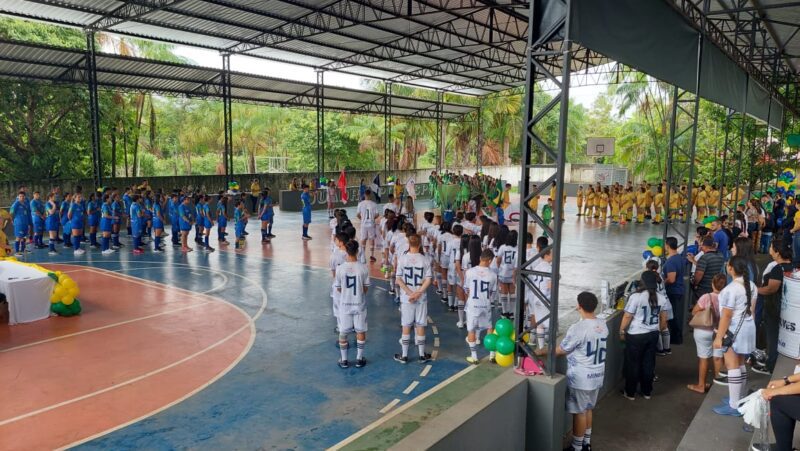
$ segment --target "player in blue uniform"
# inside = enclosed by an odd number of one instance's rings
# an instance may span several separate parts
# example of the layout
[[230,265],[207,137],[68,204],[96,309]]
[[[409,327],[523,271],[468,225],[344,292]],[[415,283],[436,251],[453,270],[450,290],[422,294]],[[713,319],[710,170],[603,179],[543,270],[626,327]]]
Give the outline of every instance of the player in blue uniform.
[[263,192],[259,205],[259,217],[261,221],[261,227],[262,243],[268,243],[275,236],[271,233],[274,217],[273,200],[269,194],[269,188],[265,188]]
[[93,193],[90,194],[86,208],[87,218],[89,229],[90,247],[96,248],[100,247],[97,241],[97,234],[100,223],[102,202],[99,197]]
[[178,193],[173,192],[168,202],[168,212],[170,220],[172,237],[171,240],[174,247],[180,246],[180,230],[178,209],[180,204]]
[[100,226],[100,230],[102,235],[101,242],[101,250],[102,255],[109,255],[115,252],[115,250],[111,248],[111,238],[113,231],[114,221],[120,219],[115,216],[115,210],[113,206],[113,198],[111,194],[106,194],[103,199],[100,209],[101,213]]
[[68,249],[72,247],[71,242],[71,227],[69,221],[68,214],[72,199],[72,195],[69,193],[65,193],[64,198],[61,203],[59,212],[60,216],[60,220],[62,227],[62,236],[64,247]]
[[162,236],[164,228],[164,222],[163,208],[162,204],[163,200],[160,194],[157,194],[152,205],[153,210],[152,217],[152,227],[154,231],[155,238],[154,239],[154,252],[159,253],[163,252],[161,245]]
[[221,244],[229,244],[226,238],[226,229],[228,220],[227,213],[228,197],[222,192],[220,192],[216,206],[216,214],[218,230],[218,242]]
[[311,196],[309,192],[309,187],[307,184],[303,184],[302,187],[303,191],[301,195],[301,200],[303,204],[302,210],[303,218],[303,226],[302,239],[307,241],[313,239],[308,234],[308,230],[311,219]]
[[32,222],[34,235],[33,240],[33,245],[38,249],[46,247],[43,242],[43,236],[45,228],[45,209],[44,204],[40,198],[40,193],[36,190],[33,195],[33,198],[30,203],[31,218]]
[[15,244],[16,257],[21,257],[26,250],[25,248],[28,232],[30,217],[26,207],[25,206],[25,195],[21,190],[18,194],[17,199],[10,208],[10,213],[13,219],[14,234],[16,239]]
[[203,230],[203,247],[206,252],[213,252],[215,249],[211,247],[209,243],[210,233],[213,227],[213,220],[211,216],[211,208],[209,204],[210,196],[207,195],[203,196],[202,208]]
[[131,230],[133,239],[133,255],[139,255],[145,253],[141,246],[142,246],[142,235],[144,219],[144,215],[142,201],[139,194],[134,194],[131,198],[131,206],[129,211],[130,219],[130,225],[129,230]]
[[112,235],[111,233],[112,241],[111,248],[116,250],[123,247],[119,237],[122,224],[124,223],[126,215],[126,210],[124,210],[124,203],[121,199],[117,190],[115,188],[112,192],[112,200],[111,204],[112,210]]
[[235,244],[235,249],[243,248],[245,243],[244,232],[246,226],[247,220],[247,213],[244,208],[244,204],[241,200],[237,200],[235,204],[234,214],[235,230],[235,235],[236,239]]
[[[126,188],[125,192],[122,196],[122,201],[124,205],[124,212],[126,212],[126,215],[129,214],[133,201],[132,202],[131,188]],[[128,236],[132,236],[132,231],[131,227],[130,222],[123,221],[127,226],[127,230]]]
[[196,193],[194,197],[194,205],[196,222],[195,223],[195,242],[203,246],[203,229],[205,222],[203,218],[203,209],[202,204],[204,200],[204,196],[198,193]]
[[59,211],[55,192],[51,192],[48,198],[48,200],[45,206],[46,216],[46,228],[48,232],[49,240],[48,244],[49,246],[49,255],[56,255],[56,244],[58,241],[58,234],[60,225],[59,216]]
[[71,230],[71,235],[72,245],[75,255],[81,255],[86,252],[81,248],[81,238],[84,228],[84,218],[85,212],[82,195],[80,192],[74,194],[73,199],[68,209],[68,217]]
[[190,203],[190,197],[186,195],[178,208],[178,212],[179,226],[181,238],[181,249],[184,253],[193,251],[193,249],[188,246],[188,236],[194,222],[194,210]]
[[152,239],[153,212],[154,206],[153,195],[149,191],[144,194],[143,199],[143,207],[144,220],[142,224],[143,230],[142,234],[143,238]]

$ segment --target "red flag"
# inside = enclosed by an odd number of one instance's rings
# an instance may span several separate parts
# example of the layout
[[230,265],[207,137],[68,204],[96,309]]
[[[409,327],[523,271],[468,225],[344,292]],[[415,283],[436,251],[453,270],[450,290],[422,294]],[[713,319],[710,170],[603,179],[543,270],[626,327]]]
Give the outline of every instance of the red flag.
[[348,203],[347,184],[346,175],[344,169],[342,169],[337,184],[340,192],[342,203]]

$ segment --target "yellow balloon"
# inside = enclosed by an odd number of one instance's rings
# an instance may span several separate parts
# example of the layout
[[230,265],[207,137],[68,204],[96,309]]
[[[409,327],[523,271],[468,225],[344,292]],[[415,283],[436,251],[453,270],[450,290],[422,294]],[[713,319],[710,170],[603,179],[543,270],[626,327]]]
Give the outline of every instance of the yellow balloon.
[[528,343],[529,343],[529,333],[524,333],[522,337],[523,342]]
[[50,296],[52,297],[50,299],[51,303],[58,303],[60,299],[54,292],[54,294]]
[[78,297],[80,295],[80,291],[78,287],[77,286],[73,286],[75,287],[70,288],[69,293],[71,295],[74,297]]
[[53,293],[53,295],[58,297],[61,298],[65,293],[65,289],[61,284],[57,284],[54,288]]
[[662,255],[663,253],[663,248],[660,246],[655,246],[651,248],[651,252],[652,252],[654,256],[658,257]]
[[74,302],[74,298],[68,295],[65,295],[61,300],[61,302],[65,305],[70,305]]
[[60,279],[60,275],[61,277],[63,273],[61,272],[63,271],[56,271],[55,273]]
[[75,283],[71,278],[67,277],[62,283],[65,287],[65,288],[69,289],[77,285]]
[[511,366],[514,362],[514,357],[513,353],[511,354],[506,354],[508,355],[501,354],[497,354],[495,355],[495,359],[496,363],[502,367],[506,367]]

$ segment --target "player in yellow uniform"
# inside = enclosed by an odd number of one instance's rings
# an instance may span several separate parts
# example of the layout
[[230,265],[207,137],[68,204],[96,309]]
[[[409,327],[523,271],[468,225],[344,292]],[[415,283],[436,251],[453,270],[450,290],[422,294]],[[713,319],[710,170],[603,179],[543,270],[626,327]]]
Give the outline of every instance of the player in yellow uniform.
[[652,222],[654,224],[659,224],[662,222],[664,203],[664,195],[661,184],[659,185],[656,192],[654,196],[654,209],[655,213]]
[[593,210],[595,202],[596,194],[593,187],[589,186],[588,191],[586,195],[586,201],[585,205],[584,216],[591,217],[593,216]]
[[584,193],[584,189],[582,185],[579,185],[576,195],[576,202],[578,211],[577,216],[581,216],[583,211]]
[[608,187],[605,187],[599,196],[599,203],[598,201],[600,212],[600,220],[604,222],[606,221],[607,214],[608,210],[609,200],[609,191]]
[[645,187],[643,185],[638,191],[635,196],[636,212],[636,222],[640,224],[644,222],[645,217],[646,197]]
[[710,185],[707,200],[707,205],[709,216],[717,216],[717,209],[719,204],[720,192],[715,185]]
[[[534,212],[538,212],[538,207],[539,195],[536,195],[531,198],[528,203],[529,208]],[[532,191],[534,191],[538,188],[536,184],[532,185]]]
[[621,197],[621,216],[622,214],[621,222],[625,222],[633,220],[633,205],[635,200],[635,196],[632,190],[632,187],[627,187],[623,193]]
[[4,257],[11,254],[11,250],[8,244],[7,236],[3,231],[8,224],[12,219],[12,218],[8,211],[0,208],[0,257]]
[[677,190],[673,187],[670,188],[669,209],[669,219],[672,223],[675,221],[679,212],[680,196]]
[[612,223],[614,224],[619,222],[620,206],[620,196],[618,188],[613,188],[609,194],[609,201],[611,209],[611,215]]
[[697,190],[696,201],[697,216],[696,221],[702,222],[708,214],[707,208],[708,204],[708,200],[707,193],[705,185],[701,185],[701,187]]
[[652,208],[654,201],[654,194],[652,190],[652,187],[650,183],[645,183],[645,193],[646,197],[645,202],[646,202],[645,211],[645,219],[652,219]]

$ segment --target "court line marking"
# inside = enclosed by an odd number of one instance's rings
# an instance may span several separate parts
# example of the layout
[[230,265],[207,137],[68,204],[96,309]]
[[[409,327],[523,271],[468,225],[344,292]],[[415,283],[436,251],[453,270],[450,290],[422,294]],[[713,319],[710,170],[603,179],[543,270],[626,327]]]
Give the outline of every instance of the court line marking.
[[434,326],[431,327],[432,331],[434,335],[438,335],[438,327],[434,325]]
[[[251,317],[242,309],[236,305],[219,298],[211,297],[213,299],[231,305],[249,320],[247,324],[231,335],[204,349],[194,354],[198,355],[218,345],[239,333],[246,327],[250,326],[250,340],[237,359],[215,377],[185,395],[166,405],[160,407],[128,422],[118,425],[86,438],[81,439],[57,449],[61,450],[70,448],[103,436],[159,413],[189,398],[211,385],[232,370],[250,351],[255,341],[256,330],[255,321],[265,312],[268,302],[267,294],[262,286],[253,280],[242,275],[223,270],[207,268],[211,270],[229,274],[240,278],[255,285],[262,294],[262,303],[255,315]],[[122,279],[133,279],[137,282],[146,280],[132,276],[124,275],[116,275],[109,270],[99,269],[92,267],[86,267],[82,269],[102,273],[106,273],[110,276]],[[97,392],[84,395],[80,399],[84,399],[133,383],[129,380]],[[144,379],[165,370],[165,367],[141,376],[136,380]],[[168,366],[173,367],[194,357],[190,356]],[[49,407],[43,409],[51,410],[67,404],[60,403]],[[150,283],[138,282],[145,285],[155,285],[159,287],[163,284],[147,281]],[[60,264],[78,266],[74,263],[48,262],[52,264]],[[192,265],[172,262],[171,266],[190,266]],[[169,287],[195,295],[196,293],[176,287]],[[106,262],[129,263],[131,262],[119,261],[108,261]],[[28,417],[36,413],[28,413],[23,416]],[[1,426],[11,421],[0,422]],[[66,403],[70,403],[69,399]]]
[[440,346],[440,340],[438,336],[434,338],[434,347],[437,348]]
[[396,398],[390,402],[385,406],[381,409],[380,408],[379,413],[384,414],[391,410],[394,407],[401,402],[401,400],[397,398]]
[[419,381],[414,380],[403,392],[403,394],[407,395],[411,393],[419,384]]
[[470,365],[423,393],[387,415],[385,415],[338,443],[327,449],[333,451],[338,450],[346,446],[375,429],[384,423],[415,405],[471,371],[478,367],[478,365]]

